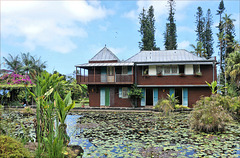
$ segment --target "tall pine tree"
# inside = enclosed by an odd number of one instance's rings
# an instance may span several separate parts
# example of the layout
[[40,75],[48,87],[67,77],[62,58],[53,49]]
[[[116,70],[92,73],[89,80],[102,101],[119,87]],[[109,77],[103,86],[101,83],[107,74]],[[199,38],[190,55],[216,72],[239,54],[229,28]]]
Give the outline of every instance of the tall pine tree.
[[148,11],[146,15],[146,12],[144,8],[143,7],[143,11],[140,13],[139,18],[140,21],[139,22],[141,26],[139,31],[141,35],[141,41],[139,42],[139,46],[140,50],[158,50],[160,49],[156,46],[155,33],[155,25],[154,10],[153,6],[150,6]]
[[204,31],[205,37],[204,36],[205,40],[205,48],[207,56],[207,58],[210,58],[214,52],[213,51],[213,42],[214,44],[213,37],[212,29],[211,27],[213,23],[212,18],[211,10],[209,9],[208,8],[206,18],[205,33]]
[[168,50],[176,50],[177,48],[177,37],[176,26],[174,16],[175,12],[174,14],[175,8],[174,10],[175,2],[174,0],[168,0],[169,8],[169,16],[167,20],[170,22],[166,23],[166,30],[164,34],[164,41],[165,49]]
[[221,73],[225,72],[224,71],[223,65],[223,61],[224,55],[223,56],[224,46],[223,35],[222,18],[222,14],[223,14],[225,9],[223,0],[221,0],[221,1],[218,8],[217,13],[218,16],[219,14],[220,19],[218,27],[219,31],[219,33],[217,34],[219,42],[218,43],[219,50],[220,60],[220,65]]
[[196,41],[198,42],[202,42],[203,43],[203,47],[205,47],[204,37],[204,33],[205,25],[204,27],[205,19],[203,16],[203,12],[201,7],[198,7],[197,10],[197,12],[195,16],[196,18],[196,22],[195,22],[197,25],[197,27],[195,31],[197,34],[196,33],[197,37]]

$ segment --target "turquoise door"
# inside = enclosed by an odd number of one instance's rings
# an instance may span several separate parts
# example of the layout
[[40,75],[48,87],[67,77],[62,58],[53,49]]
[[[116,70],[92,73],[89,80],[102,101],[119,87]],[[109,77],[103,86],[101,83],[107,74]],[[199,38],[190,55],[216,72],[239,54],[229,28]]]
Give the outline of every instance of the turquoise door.
[[143,99],[142,97],[141,102],[141,106],[145,106],[146,104],[146,95],[145,88],[142,88]]
[[182,102],[183,106],[188,106],[188,88],[183,88],[183,104]]
[[175,97],[175,89],[174,88],[170,88],[169,93],[171,97],[173,93]]
[[154,88],[153,91],[153,105],[155,106],[157,104],[158,100],[158,88]]
[[100,89],[100,104],[101,106],[105,106],[105,89],[106,88],[102,87]]

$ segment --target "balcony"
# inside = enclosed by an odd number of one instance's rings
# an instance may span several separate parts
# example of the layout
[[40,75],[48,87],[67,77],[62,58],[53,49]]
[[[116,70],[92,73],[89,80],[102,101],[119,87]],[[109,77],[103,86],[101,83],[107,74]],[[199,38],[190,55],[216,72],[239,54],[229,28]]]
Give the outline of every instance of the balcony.
[[120,74],[116,74],[112,76],[111,76],[104,74],[90,74],[92,75],[87,75],[85,76],[81,75],[77,75],[76,77],[78,85],[79,84],[133,84],[134,81],[132,73],[131,75]]

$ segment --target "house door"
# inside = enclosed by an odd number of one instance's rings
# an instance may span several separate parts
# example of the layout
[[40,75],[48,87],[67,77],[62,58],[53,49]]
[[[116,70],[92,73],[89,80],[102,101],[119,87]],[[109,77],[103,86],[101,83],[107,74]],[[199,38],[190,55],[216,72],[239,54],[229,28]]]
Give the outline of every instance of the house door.
[[151,88],[146,88],[146,105],[153,105],[153,89]]
[[182,105],[182,99],[183,97],[182,92],[182,88],[175,88],[175,96],[178,101],[179,101],[178,104]]
[[104,87],[100,88],[100,105],[103,106],[109,106],[110,104],[110,89],[107,87]]

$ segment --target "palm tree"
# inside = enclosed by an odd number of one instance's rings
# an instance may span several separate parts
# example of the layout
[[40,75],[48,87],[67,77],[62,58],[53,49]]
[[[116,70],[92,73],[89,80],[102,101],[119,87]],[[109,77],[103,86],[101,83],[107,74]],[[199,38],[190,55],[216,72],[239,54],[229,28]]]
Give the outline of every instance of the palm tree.
[[231,77],[231,80],[236,82],[239,88],[240,82],[239,84],[240,80],[240,49],[239,49],[229,54],[228,58],[226,60],[227,63],[226,68],[226,75]]
[[8,59],[4,57],[2,58],[5,60],[7,67],[11,70],[15,71],[15,73],[22,74],[26,74],[31,75],[32,78],[34,78],[43,71],[46,67],[46,61],[44,62],[42,62],[40,56],[38,59],[30,54],[31,53],[21,53],[21,57],[20,59],[19,55],[15,56],[12,56],[10,53]]
[[20,57],[18,55],[14,56],[10,55],[12,54],[7,54],[10,56],[7,58],[3,57],[3,58],[5,61],[8,69],[15,71],[15,73],[20,73],[22,68],[22,63],[21,65]]
[[194,54],[201,57],[205,57],[206,59],[207,55],[206,50],[207,49],[203,48],[203,43],[201,42],[197,42],[197,46],[195,46],[192,44],[189,45],[195,50],[190,52]]
[[33,63],[31,59],[32,55],[31,57],[30,53],[21,53],[21,57],[23,66],[22,67],[22,71],[26,73],[26,74],[30,74],[29,73],[33,68]]

